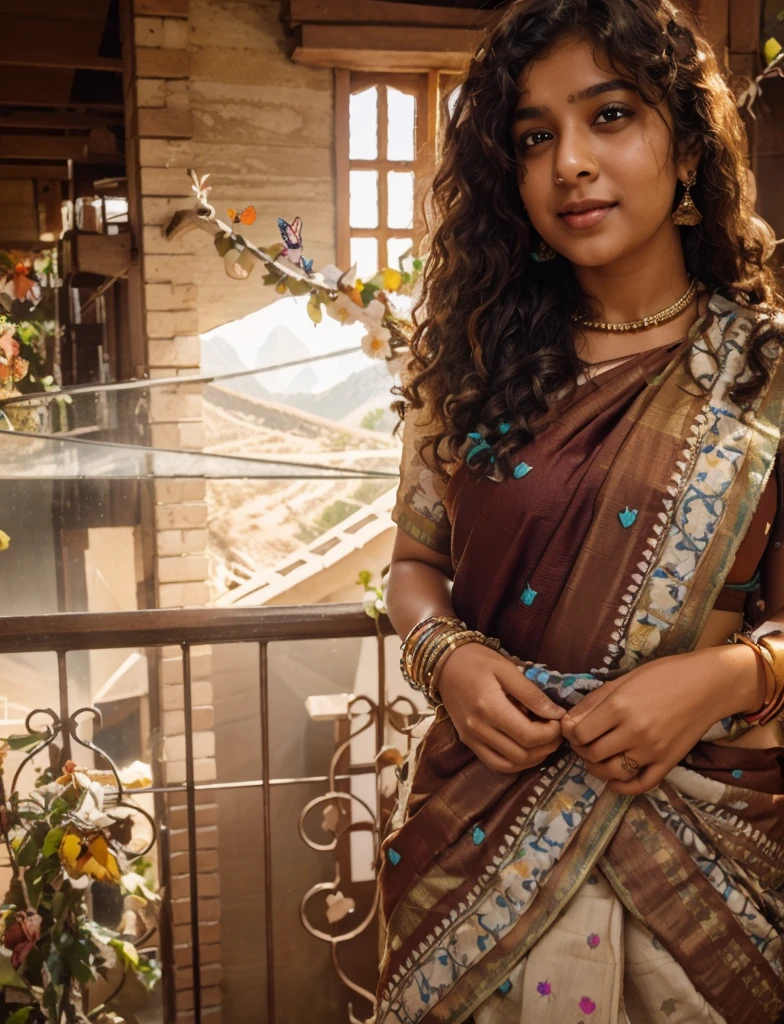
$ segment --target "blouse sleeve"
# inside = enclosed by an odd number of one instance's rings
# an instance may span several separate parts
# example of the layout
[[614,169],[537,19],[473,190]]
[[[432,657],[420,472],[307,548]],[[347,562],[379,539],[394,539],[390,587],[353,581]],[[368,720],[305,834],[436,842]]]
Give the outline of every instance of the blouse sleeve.
[[403,445],[400,469],[400,482],[397,493],[397,500],[392,512],[392,519],[402,531],[414,539],[441,554],[450,554],[451,530],[443,500],[447,484],[425,461],[420,452],[424,438],[429,431],[431,420],[429,412],[426,406],[422,409],[408,409],[403,426]]

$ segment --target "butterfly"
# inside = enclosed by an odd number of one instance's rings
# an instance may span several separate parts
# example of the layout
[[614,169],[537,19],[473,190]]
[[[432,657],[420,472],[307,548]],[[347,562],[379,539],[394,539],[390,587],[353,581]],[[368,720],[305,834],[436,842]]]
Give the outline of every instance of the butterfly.
[[238,211],[232,208],[228,208],[227,212],[231,223],[249,226],[255,222],[257,214],[254,206],[250,205]]
[[290,225],[284,218],[278,218],[278,225],[284,245],[284,249],[281,254],[303,269],[306,273],[310,274],[313,264],[313,260],[306,260],[303,256],[302,229],[302,222],[300,217],[296,217]]

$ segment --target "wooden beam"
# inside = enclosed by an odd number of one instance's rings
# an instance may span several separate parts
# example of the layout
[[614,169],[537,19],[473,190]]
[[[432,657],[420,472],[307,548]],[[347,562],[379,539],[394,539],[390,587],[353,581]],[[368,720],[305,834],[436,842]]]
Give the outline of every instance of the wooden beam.
[[760,51],[760,37],[762,29],[762,0],[731,0],[729,7],[729,49],[731,53],[741,53],[758,55]]
[[103,32],[103,21],[97,21],[89,25],[60,18],[52,19],[14,15],[0,15],[0,38],[3,42],[0,52],[0,64],[8,66],[30,66],[46,68],[99,70],[120,72],[123,64],[119,58],[100,57],[97,53]]
[[[104,27],[109,7],[109,0],[68,0],[67,6],[62,0],[36,0],[34,20],[39,23],[43,19],[66,19],[70,21],[90,22]],[[18,16],[20,12],[20,5],[17,0],[0,0],[0,16]]]
[[123,123],[123,116],[114,113],[97,114],[74,112],[43,112],[31,110],[16,110],[0,111],[0,128],[30,128],[60,130],[88,130],[105,125],[118,125]]
[[350,95],[350,74],[347,70],[335,69],[333,73],[334,77],[334,93],[335,115],[334,119],[335,145],[336,252],[338,267],[349,267],[350,251],[349,210],[349,117]]
[[312,66],[345,68],[351,70],[382,71],[402,71],[461,70],[481,40],[481,32],[461,29],[416,28],[401,26],[372,26],[303,25],[297,31],[299,38],[291,57],[295,62]]
[[729,18],[730,0],[695,0],[694,7],[694,12],[703,31],[708,41],[716,52],[720,64],[726,65],[726,53],[728,48],[729,32]]
[[33,159],[63,161],[69,160],[80,161],[86,160],[88,155],[87,137],[33,136],[4,134],[0,134],[0,153],[4,158],[29,160]]
[[290,24],[295,25],[309,23],[380,25],[403,25],[477,29],[486,25],[494,13],[474,9],[432,6],[421,4],[392,2],[385,0],[289,0],[287,13]]
[[72,53],[65,50],[58,55],[43,55],[29,49],[25,52],[12,52],[0,51],[0,65],[15,67],[25,67],[67,69],[78,69],[115,72],[120,73],[122,69],[122,59],[95,57],[85,54]]
[[67,167],[63,165],[29,164],[6,164],[0,163],[0,180],[29,179],[39,178],[50,180],[68,181]]

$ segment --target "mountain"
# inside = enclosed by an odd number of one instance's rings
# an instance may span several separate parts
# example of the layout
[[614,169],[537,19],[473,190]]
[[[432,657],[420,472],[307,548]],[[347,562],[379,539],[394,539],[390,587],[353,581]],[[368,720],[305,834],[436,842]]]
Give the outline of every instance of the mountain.
[[317,393],[290,393],[280,400],[287,404],[329,419],[339,421],[344,419],[362,406],[386,408],[392,401],[390,390],[393,381],[379,364],[371,364],[330,388]]

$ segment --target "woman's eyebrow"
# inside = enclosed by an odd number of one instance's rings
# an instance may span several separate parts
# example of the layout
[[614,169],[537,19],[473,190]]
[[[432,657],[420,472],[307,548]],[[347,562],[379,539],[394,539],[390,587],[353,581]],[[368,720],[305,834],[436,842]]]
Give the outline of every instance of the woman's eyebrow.
[[[570,103],[585,101],[607,92],[624,90],[626,91],[639,92],[638,88],[632,81],[621,78],[617,78],[592,85],[574,95],[567,97]],[[549,107],[526,106],[517,109],[513,115],[512,122],[516,123],[520,121],[539,118],[549,112]]]

